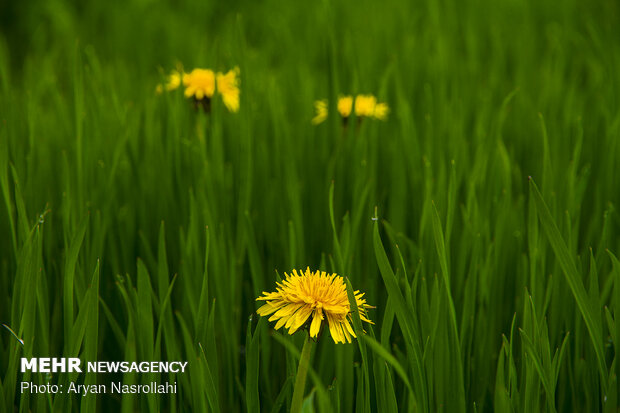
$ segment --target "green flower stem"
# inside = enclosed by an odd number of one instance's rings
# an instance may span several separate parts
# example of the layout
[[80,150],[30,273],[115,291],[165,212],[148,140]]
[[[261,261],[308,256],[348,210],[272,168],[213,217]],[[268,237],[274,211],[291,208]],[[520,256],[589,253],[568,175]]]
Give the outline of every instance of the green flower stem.
[[307,374],[313,341],[310,339],[309,334],[306,334],[305,341],[302,350],[298,368],[296,377],[291,406],[291,413],[297,413],[301,412]]

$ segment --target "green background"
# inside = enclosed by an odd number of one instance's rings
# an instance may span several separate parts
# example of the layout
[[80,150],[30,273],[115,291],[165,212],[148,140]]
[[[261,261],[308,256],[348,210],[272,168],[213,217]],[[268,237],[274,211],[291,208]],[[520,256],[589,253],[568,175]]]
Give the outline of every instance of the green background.
[[[304,408],[308,411],[446,411],[617,411],[620,290],[620,220],[615,209],[620,202],[620,4],[615,1],[373,1],[157,2],[145,0],[93,2],[33,0],[0,4],[0,322],[0,411],[287,411],[303,334],[272,333],[273,324],[257,318],[255,298],[293,268],[321,269],[343,275],[374,304],[363,340],[336,346],[325,329],[313,352]],[[187,71],[199,66],[221,71],[241,67],[241,110],[232,115],[216,97],[211,114],[196,112],[179,90],[157,96],[154,89],[180,61]],[[18,374],[20,357],[80,357],[84,360],[189,360],[188,373],[175,375]],[[177,395],[78,397],[20,394],[19,383],[106,383],[113,379],[131,383],[177,381]],[[370,92],[392,108],[387,122],[368,120],[345,128],[334,114],[322,125],[311,125],[314,100]]]

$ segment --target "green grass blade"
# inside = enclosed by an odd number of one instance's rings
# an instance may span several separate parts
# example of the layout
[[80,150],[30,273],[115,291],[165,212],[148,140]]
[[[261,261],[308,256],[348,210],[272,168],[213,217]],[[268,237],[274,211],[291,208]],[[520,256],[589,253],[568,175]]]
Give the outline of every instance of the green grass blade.
[[607,387],[607,369],[604,355],[602,337],[602,328],[597,321],[599,318],[594,315],[594,310],[591,305],[586,291],[576,267],[574,261],[548,208],[543,199],[541,194],[533,180],[530,178],[530,195],[534,198],[540,221],[549,241],[562,269],[568,284],[575,299],[577,305],[586,325],[598,362],[598,366],[603,390],[606,391]]
[[264,322],[265,318],[261,317],[259,321],[253,337],[251,332],[252,316],[249,319],[246,337],[246,363],[247,367],[246,374],[246,384],[245,389],[247,409],[248,413],[260,412],[259,383],[259,333]]
[[73,290],[74,286],[74,280],[78,254],[81,248],[88,225],[88,215],[85,215],[79,225],[78,229],[71,240],[65,262],[63,285],[63,303],[64,325],[64,331],[65,337],[72,337],[72,329],[74,321],[73,316],[73,308],[74,294]]
[[409,390],[409,391],[413,391],[407,375],[405,371],[396,358],[387,351],[382,345],[372,338],[365,335],[363,339],[371,348],[374,352],[391,365],[403,381]]

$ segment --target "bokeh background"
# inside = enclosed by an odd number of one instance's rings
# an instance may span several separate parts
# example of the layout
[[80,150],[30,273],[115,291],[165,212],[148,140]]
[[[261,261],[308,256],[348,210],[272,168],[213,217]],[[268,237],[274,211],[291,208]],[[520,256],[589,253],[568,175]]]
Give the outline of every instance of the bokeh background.
[[[216,2],[139,0],[97,2],[32,0],[0,3],[0,321],[5,324],[0,335],[0,411],[286,411],[291,399],[296,357],[304,335],[274,334],[267,320],[257,322],[255,298],[294,268],[318,268],[343,275],[375,305],[366,338],[350,345],[334,345],[325,329],[314,352],[305,408],[309,411],[617,411],[617,348],[620,338],[615,311],[620,308],[619,219],[615,209],[620,201],[620,5],[614,1],[418,1]],[[216,98],[211,114],[196,111],[179,90],[157,95],[155,89],[180,62],[184,68],[241,69],[241,110],[230,114]],[[61,356],[93,360],[190,360],[189,373],[182,375],[21,375],[18,357]],[[19,393],[19,381],[105,383],[112,379],[127,382],[178,381],[178,395],[39,396]],[[392,108],[387,121],[366,120],[344,128],[332,105],[340,94],[372,93]],[[316,99],[332,102],[327,123],[311,125]]]

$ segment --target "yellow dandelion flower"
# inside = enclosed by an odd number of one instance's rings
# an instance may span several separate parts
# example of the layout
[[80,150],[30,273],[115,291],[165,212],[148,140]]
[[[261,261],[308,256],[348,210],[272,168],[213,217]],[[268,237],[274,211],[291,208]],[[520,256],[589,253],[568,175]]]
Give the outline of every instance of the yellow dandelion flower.
[[347,118],[351,115],[353,106],[353,97],[351,96],[342,96],[338,98],[337,109],[342,118]]
[[[389,106],[385,103],[378,103],[376,96],[369,94],[361,94],[354,97],[349,95],[339,96],[337,104],[337,111],[343,120],[343,124],[346,125],[348,119],[354,111],[359,122],[363,118],[373,118],[381,120],[385,120],[389,112]],[[318,124],[324,121],[328,115],[328,106],[326,100],[315,101],[316,116],[312,120],[312,124]]]
[[389,112],[389,106],[385,103],[377,103],[375,107],[374,114],[373,116],[377,119],[381,120],[385,120],[386,119]]
[[182,74],[180,71],[174,70],[167,76],[167,80],[165,85],[158,85],[156,89],[157,93],[161,93],[165,90],[167,91],[171,91],[176,89],[180,86],[181,82]]
[[183,84],[185,87],[184,95],[188,98],[193,97],[199,101],[205,98],[211,99],[215,91],[215,73],[209,69],[194,69],[192,72],[184,74],[182,78]]
[[[267,316],[272,314],[268,321],[276,321],[275,330],[283,326],[288,329],[288,334],[293,334],[308,322],[310,337],[317,337],[320,331],[322,323],[326,321],[333,339],[335,343],[351,342],[351,337],[356,337],[351,325],[351,312],[344,279],[336,274],[329,274],[319,271],[311,272],[308,267],[305,272],[294,270],[291,275],[285,273],[285,280],[278,284],[276,292],[265,292],[256,299],[267,302],[256,311],[261,316]],[[361,321],[372,323],[367,315],[366,310],[373,307],[367,304],[363,293],[354,291]]]
[[373,117],[381,120],[385,120],[389,111],[389,106],[385,103],[377,103],[376,97],[372,95],[357,95],[355,101],[355,110],[356,116],[361,117]]
[[377,99],[372,95],[357,95],[355,101],[355,112],[356,116],[361,117],[373,117],[375,109],[377,103]]
[[180,86],[182,74],[178,71],[174,70],[176,71],[172,71],[170,75],[168,76],[168,80],[165,86],[166,91],[171,91],[176,89]]
[[235,67],[234,69],[230,70],[226,73],[217,73],[216,77],[218,93],[222,96],[223,102],[230,112],[236,112],[239,110],[240,102],[239,98],[240,92],[238,85],[239,68]]
[[327,118],[328,112],[327,100],[320,100],[315,102],[315,104],[316,116],[312,119],[312,123],[316,125],[322,122]]

